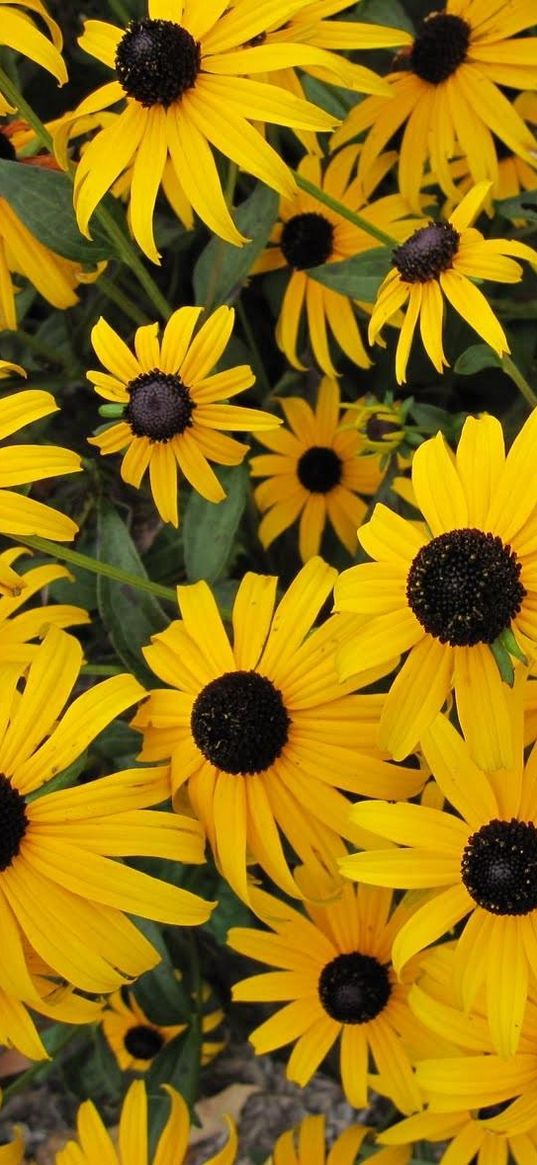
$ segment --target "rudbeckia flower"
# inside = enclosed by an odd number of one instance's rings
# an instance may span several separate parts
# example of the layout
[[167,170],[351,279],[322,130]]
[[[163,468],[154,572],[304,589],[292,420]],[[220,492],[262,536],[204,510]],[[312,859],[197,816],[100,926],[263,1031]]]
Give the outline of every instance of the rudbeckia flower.
[[3,828],[0,852],[0,916],[3,939],[9,952],[0,969],[0,987],[30,1005],[41,1002],[29,973],[23,942],[27,942],[55,975],[87,992],[108,993],[159,962],[158,952],[125,916],[127,912],[170,924],[195,925],[207,920],[212,906],[195,895],[126,866],[114,859],[131,855],[167,857],[188,862],[203,863],[203,841],[200,827],[190,818],[143,810],[168,798],[170,789],[168,769],[134,769],[60,791],[47,792],[45,782],[69,766],[112,719],[146,695],[132,676],[115,676],[84,693],[63,711],[78,676],[83,652],[76,640],[59,629],[51,628],[29,667],[22,692],[18,692],[20,666],[5,666],[2,677],[3,708],[0,732],[0,806]]
[[498,0],[493,4],[480,0],[448,0],[443,10],[430,12],[422,22],[410,47],[400,54],[399,69],[387,78],[392,88],[392,99],[373,96],[353,108],[334,138],[334,148],[369,129],[360,159],[360,173],[365,175],[370,165],[397,131],[404,127],[399,162],[399,187],[402,195],[418,210],[423,170],[427,160],[446,195],[457,198],[449,164],[453,156],[465,156],[474,182],[497,181],[496,138],[531,165],[537,162],[537,141],[508,97],[501,91],[505,85],[514,90],[536,89],[537,37],[516,37],[535,23],[533,6],[520,0]]
[[[234,642],[231,646],[213,595],[205,582],[177,588],[182,620],[173,622],[142,651],[150,667],[169,688],[152,691],[132,723],[145,734],[141,760],[171,759],[172,785],[177,802],[185,786],[196,816],[202,821],[220,870],[238,895],[248,901],[247,860],[254,859],[287,894],[302,896],[291,875],[281,835],[308,865],[331,860],[337,833],[348,837],[349,802],[340,790],[366,794],[383,784],[390,796],[412,796],[422,788],[424,777],[418,770],[385,764],[373,742],[377,731],[378,697],[354,697],[354,683],[340,684],[335,667],[335,651],[348,623],[334,618],[311,630],[333,587],[337,572],[318,558],[309,559],[275,609],[277,578],[247,573],[240,584],[232,612]],[[363,682],[370,683],[385,670],[371,669]]]
[[230,928],[227,943],[241,954],[278,969],[242,981],[232,989],[235,1002],[285,1002],[285,1006],[254,1030],[249,1037],[257,1055],[294,1043],[286,1070],[288,1079],[304,1088],[335,1043],[339,1041],[339,1068],[342,1087],[349,1102],[358,1108],[367,1106],[370,1057],[400,1112],[411,1113],[422,1106],[421,1093],[416,1083],[405,1041],[412,1038],[417,1021],[407,1005],[408,982],[398,981],[391,960],[392,945],[408,914],[403,904],[392,913],[392,893],[362,885],[358,889],[334,880],[331,885],[300,870],[306,895],[305,915],[261,891],[251,890],[252,907],[273,933],[247,928]]
[[[59,579],[72,580],[72,576],[66,568],[56,563],[52,563],[27,569],[24,574],[15,576],[20,584],[17,588],[18,594],[0,596],[0,666],[9,663],[27,664],[34,656],[39,647],[31,640],[42,639],[51,625],[63,628],[90,623],[89,613],[76,605],[46,603],[23,612],[19,610],[28,600]],[[0,553],[0,579],[28,551],[14,548]]]
[[537,263],[537,252],[519,240],[485,239],[471,224],[479,214],[490,190],[490,183],[481,183],[468,193],[446,222],[432,222],[419,228],[401,245],[393,251],[393,266],[381,285],[369,325],[369,343],[374,343],[385,325],[406,304],[406,311],[397,346],[395,369],[398,383],[406,383],[406,370],[415,330],[419,320],[421,336],[426,352],[439,374],[448,364],[443,350],[442,337],[444,307],[443,296],[500,357],[510,351],[505,333],[484,295],[471,279],[510,283],[520,282],[523,272],[514,257],[528,260],[534,267]]
[[16,289],[11,275],[20,275],[27,279],[52,306],[62,310],[74,305],[78,299],[75,289],[78,283],[84,280],[84,274],[79,264],[66,259],[49,249],[27,228],[6,199],[0,197],[0,331],[4,329],[17,330]]
[[[377,241],[369,234],[354,225],[311,195],[299,190],[282,199],[278,219],[272,232],[268,248],[253,267],[252,273],[257,274],[282,268],[287,270],[288,279],[276,328],[276,341],[290,363],[299,370],[305,368],[298,355],[300,322],[305,315],[307,333],[315,361],[324,373],[333,377],[337,375],[330,351],[329,330],[339,347],[354,364],[367,368],[371,362],[365,348],[354,313],[352,300],[311,278],[307,268],[343,260],[378,247]],[[323,175],[321,160],[312,154],[304,157],[298,165],[297,172],[392,237],[403,240],[417,223],[400,195],[390,195],[368,203],[367,199],[392,164],[393,155],[385,155],[378,163],[366,187],[352,175],[358,150],[351,147],[331,157]]]
[[441,433],[422,444],[414,454],[412,465],[412,491],[427,527],[402,518],[382,504],[376,506],[371,520],[359,529],[357,538],[374,561],[353,567],[341,574],[335,589],[336,609],[361,615],[364,621],[340,652],[338,666],[344,678],[385,661],[396,652],[409,653],[388,694],[381,719],[380,742],[396,759],[404,759],[433,721],[454,688],[458,716],[473,756],[486,771],[511,766],[514,757],[507,683],[503,682],[493,654],[519,657],[525,649],[533,656],[537,645],[536,592],[537,479],[534,470],[537,411],[533,411],[505,457],[501,424],[493,416],[466,419],[454,461]]
[[54,982],[54,976],[29,947],[24,944],[30,980],[35,990],[30,1009],[16,996],[0,987],[0,1043],[5,1047],[14,1048],[23,1056],[36,1061],[50,1059],[49,1053],[43,1043],[38,1027],[42,1030],[42,1016],[56,1023],[80,1025],[97,1022],[100,1018],[103,1005],[101,1000],[91,1000],[75,992],[71,987]]
[[[295,188],[289,168],[251,122],[266,122],[301,129],[330,131],[337,120],[316,106],[270,82],[252,80],[248,74],[324,60],[325,52],[309,45],[266,46],[255,44],[271,19],[285,20],[301,7],[303,0],[286,0],[261,6],[254,0],[230,6],[220,3],[200,6],[198,0],[149,0],[147,17],[131,21],[126,30],[101,21],[87,21],[80,45],[115,73],[116,78],[83,101],[73,116],[99,111],[125,99],[127,103],[116,124],[96,135],[78,164],[75,182],[75,204],[80,230],[87,235],[92,212],[122,172],[134,161],[130,206],[132,231],[142,250],[155,262],[159,261],[152,225],[154,205],[168,155],[191,206],[214,233],[239,246],[245,241],[234,224],[227,207],[211,146],[272,188],[290,196]],[[348,63],[342,59],[342,84]]]
[[[123,989],[112,994],[108,1000],[108,1006],[102,1016],[102,1031],[122,1071],[145,1072],[150,1068],[156,1057],[171,1040],[187,1030],[188,1023],[162,1025],[150,1020],[141,1007],[134,994]],[[225,1046],[224,1042],[204,1039],[201,1048],[201,1064],[207,1064]],[[201,1025],[203,1034],[211,1032],[222,1023],[224,1013],[219,1008],[203,1015]],[[210,989],[205,984],[201,992],[205,1003],[210,999]]]
[[[364,1125],[357,1124],[348,1127],[337,1137],[328,1152],[325,1144],[326,1128],[326,1117],[322,1115],[307,1115],[297,1128],[286,1131],[277,1139],[272,1154],[265,1165],[353,1165],[361,1147],[365,1139],[373,1130]],[[373,1153],[370,1158],[377,1165],[405,1165],[411,1156],[407,1148],[398,1146],[394,1148],[385,1148]]]
[[87,376],[100,396],[124,408],[123,419],[88,441],[106,454],[126,450],[121,467],[122,479],[138,489],[148,468],[152,494],[162,520],[178,525],[177,468],[199,493],[213,503],[222,501],[226,494],[207,459],[225,465],[239,465],[248,448],[220,430],[251,431],[275,428],[281,423],[272,415],[262,411],[222,403],[253,385],[255,378],[249,365],[241,365],[222,372],[209,374],[226,349],[234,324],[234,309],[223,306],[213,313],[192,337],[203,308],[181,307],[169,319],[159,344],[157,323],[137,328],[133,354],[102,317],[93,329],[90,337],[96,354],[108,372],[90,371]]
[[[113,1142],[93,1102],[89,1100],[80,1105],[77,1116],[77,1140],[68,1142],[55,1156],[55,1165],[102,1165],[104,1160],[109,1165],[171,1165],[183,1165],[187,1153],[190,1128],[190,1119],[187,1105],[181,1094],[168,1084],[162,1086],[170,1101],[170,1112],[153,1153],[149,1152],[148,1101],[145,1082],[135,1080],[129,1088],[123,1102],[120,1115],[117,1144]],[[229,1133],[228,1140],[222,1149],[207,1159],[204,1165],[233,1165],[237,1150],[237,1136],[233,1120],[225,1117]]]
[[417,1141],[449,1143],[438,1158],[439,1163],[447,1162],[451,1165],[470,1165],[470,1161],[476,1161],[476,1165],[488,1165],[492,1160],[499,1165],[508,1165],[509,1160],[519,1165],[528,1165],[529,1160],[537,1157],[537,1094],[518,1098],[502,1111],[465,1111],[453,1113],[419,1113],[398,1122],[378,1135],[378,1142],[386,1146],[410,1147]]
[[[61,31],[58,25],[50,16],[41,0],[0,0],[0,44],[9,48],[31,59],[54,76],[61,86],[68,81],[67,71],[61,53],[63,41]],[[20,11],[21,8],[38,15],[48,29],[51,36],[51,41],[40,30],[27,11]],[[0,114],[5,114],[12,111],[12,107],[8,104],[5,98],[0,95]]]
[[355,553],[357,545],[356,529],[361,523],[368,507],[358,494],[374,494],[382,478],[378,457],[360,457],[362,442],[354,426],[354,413],[350,410],[342,411],[339,388],[336,381],[324,377],[320,385],[315,410],[304,399],[288,397],[280,401],[289,427],[257,438],[272,452],[253,457],[250,463],[252,476],[268,478],[254,490],[255,501],[264,515],[259,528],[259,537],[264,547],[268,547],[280,533],[299,519],[299,552],[303,562],[319,553],[323,531],[328,521],[351,556]]
[[451,811],[415,805],[370,801],[354,806],[351,817],[362,827],[403,848],[356,854],[342,860],[341,869],[348,877],[377,886],[435,891],[402,927],[394,943],[393,962],[398,972],[418,951],[435,942],[467,918],[457,945],[453,971],[464,1009],[468,1011],[482,986],[486,992],[488,1019],[493,1044],[501,1055],[510,1056],[517,1048],[525,1012],[530,978],[535,992],[535,954],[537,950],[537,888],[534,872],[537,862],[537,746],[524,769],[522,750],[522,694],[515,690],[512,702],[512,716],[520,748],[514,767],[487,775],[475,764],[464,741],[445,716],[439,716],[422,736],[421,747],[427,761]]

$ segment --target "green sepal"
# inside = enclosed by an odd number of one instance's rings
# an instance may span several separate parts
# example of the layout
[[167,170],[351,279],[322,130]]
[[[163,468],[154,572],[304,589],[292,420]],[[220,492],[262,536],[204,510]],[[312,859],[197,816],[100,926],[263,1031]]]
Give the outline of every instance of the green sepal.
[[528,660],[517,641],[513,632],[510,628],[505,628],[498,637],[498,640],[509,654],[511,656],[517,659],[525,665],[528,665]]
[[502,681],[506,683],[509,687],[513,687],[514,681],[514,670],[511,655],[502,641],[501,634],[493,643],[488,644],[497,665]]
[[123,416],[125,405],[118,403],[109,403],[107,404],[100,405],[98,411],[99,415],[105,418],[117,419]]

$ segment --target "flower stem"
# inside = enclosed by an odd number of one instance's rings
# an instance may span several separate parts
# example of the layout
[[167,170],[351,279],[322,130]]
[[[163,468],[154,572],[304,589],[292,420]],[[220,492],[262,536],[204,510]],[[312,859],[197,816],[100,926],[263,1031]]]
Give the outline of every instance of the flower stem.
[[98,287],[105,297],[115,304],[122,311],[125,316],[133,321],[137,325],[143,325],[150,322],[147,315],[138,307],[114,281],[113,279],[101,274],[98,281]]
[[295,179],[298,186],[317,200],[340,215],[371,236],[384,246],[391,248],[399,245],[397,240],[369,222],[361,215],[327,193],[304,177],[299,173],[295,173]]
[[128,585],[136,589],[153,594],[176,605],[176,593],[174,589],[154,582],[141,576],[134,575],[108,563],[93,558],[71,549],[50,541],[39,536],[20,535],[11,536],[13,540],[32,549],[71,564],[89,572],[103,576]]
[[510,356],[504,355],[501,359],[501,367],[506,374],[518,388],[521,394],[532,409],[537,405],[537,396],[528,382]]

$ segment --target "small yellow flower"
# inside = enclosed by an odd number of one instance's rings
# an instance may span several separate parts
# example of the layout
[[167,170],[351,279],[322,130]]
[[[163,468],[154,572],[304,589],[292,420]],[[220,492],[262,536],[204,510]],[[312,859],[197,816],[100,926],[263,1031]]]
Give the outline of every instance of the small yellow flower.
[[[272,1153],[265,1165],[353,1165],[365,1138],[374,1131],[364,1125],[357,1124],[348,1127],[337,1137],[328,1152],[325,1143],[325,1134],[326,1118],[322,1115],[307,1115],[297,1128],[284,1132],[277,1140]],[[366,1158],[376,1165],[406,1165],[410,1157],[410,1149],[405,1145],[380,1149]]]

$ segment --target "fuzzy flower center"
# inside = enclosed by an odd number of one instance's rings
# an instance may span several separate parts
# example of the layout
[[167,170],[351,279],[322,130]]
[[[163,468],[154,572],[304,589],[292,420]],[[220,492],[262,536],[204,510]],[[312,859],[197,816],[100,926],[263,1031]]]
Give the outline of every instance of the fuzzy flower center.
[[343,469],[341,460],[332,448],[324,446],[312,446],[300,457],[297,467],[297,474],[300,482],[305,489],[312,493],[325,494],[331,491],[340,483]]
[[373,442],[379,442],[388,441],[396,434],[401,434],[401,424],[391,420],[380,414],[372,414],[367,420],[365,427],[365,434],[368,439]]
[[194,86],[200,69],[200,46],[186,29],[173,21],[145,18],[131,21],[118,45],[115,61],[115,66],[117,78],[127,95],[134,98],[145,108],[159,104],[166,108],[181,98],[186,91]]
[[183,433],[187,427],[192,426],[192,416],[195,406],[188,389],[177,375],[167,374],[155,369],[138,377],[127,386],[130,396],[124,415],[134,435],[140,437],[146,437],[153,442],[166,442]]
[[466,59],[471,37],[471,26],[459,16],[448,13],[433,13],[424,19],[411,51],[409,61],[411,70],[424,81],[436,85],[445,81],[456,72]]
[[408,572],[406,593],[409,605],[426,632],[450,646],[473,646],[479,643],[491,644],[507,628],[520,609],[526,591],[520,580],[521,564],[509,545],[505,546],[498,536],[475,529],[458,529],[435,537],[418,551]]
[[392,255],[394,264],[404,281],[411,283],[424,283],[439,277],[441,273],[450,269],[453,265],[453,260],[458,250],[460,235],[450,223],[436,223],[430,222],[428,226],[418,229],[405,243],[395,248]]
[[20,851],[20,847],[28,826],[25,800],[5,775],[0,774],[0,871],[6,870]]
[[309,212],[293,216],[285,223],[282,232],[280,243],[280,248],[289,266],[297,270],[301,270],[324,264],[331,256],[333,251],[334,233],[334,226],[324,215],[313,212]]
[[138,1025],[129,1029],[126,1033],[124,1039],[124,1046],[128,1053],[136,1059],[151,1061],[158,1053],[164,1045],[164,1039],[158,1030],[148,1025]]
[[471,836],[463,852],[461,863],[461,875],[463,883],[476,904],[492,914],[516,916],[525,915],[537,909],[537,829],[533,822],[524,822],[514,818],[509,821],[493,819]]
[[205,686],[195,700],[191,715],[191,732],[196,745],[209,762],[225,772],[235,775],[250,775],[262,772],[269,768],[280,755],[288,739],[290,720],[280,692],[268,678],[254,671],[238,671],[223,674]]
[[329,1016],[338,1022],[349,1024],[359,1024],[368,1022],[376,1018],[385,1007],[391,995],[391,986],[387,967],[379,962],[376,958],[356,952],[339,955],[323,968],[318,983],[318,991],[321,1004]]

